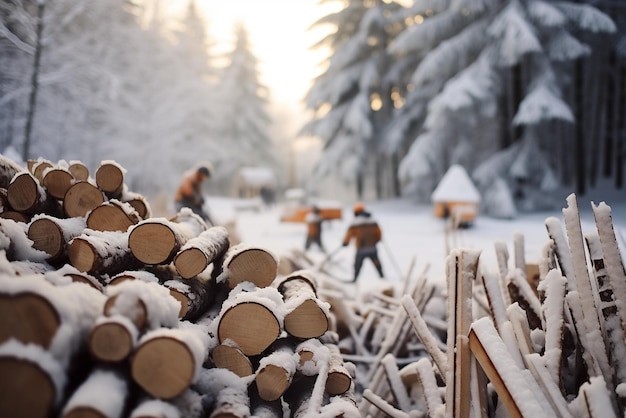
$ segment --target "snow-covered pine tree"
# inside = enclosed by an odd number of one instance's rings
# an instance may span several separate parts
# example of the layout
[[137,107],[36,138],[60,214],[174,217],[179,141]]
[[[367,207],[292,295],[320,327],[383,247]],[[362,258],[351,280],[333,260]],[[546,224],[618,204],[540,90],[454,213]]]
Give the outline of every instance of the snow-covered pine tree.
[[[445,8],[429,8],[422,24],[413,26],[397,37],[390,50],[397,54],[418,50],[425,55],[415,69],[412,80],[415,90],[436,90],[437,94],[429,103],[423,127],[400,165],[399,175],[407,192],[425,201],[449,165],[460,162],[471,172],[482,163],[503,167],[498,173],[488,169],[477,169],[475,177],[481,190],[486,192],[499,178],[505,182],[511,197],[516,197],[523,208],[533,208],[542,203],[543,193],[529,193],[555,184],[555,176],[548,164],[537,164],[538,172],[531,170],[531,165],[543,160],[541,143],[548,140],[550,122],[556,120],[573,121],[573,114],[562,96],[561,63],[584,56],[590,49],[577,40],[575,30],[614,31],[615,27],[610,18],[593,7],[569,2],[553,2],[538,0],[451,0],[445,2]],[[501,148],[510,128],[517,127],[507,145],[531,149],[539,154],[529,159],[525,153],[515,154],[521,160],[499,165],[486,158]],[[415,0],[426,8],[433,3],[428,0]],[[509,156],[508,152],[498,154],[494,158]],[[486,212],[490,212],[489,206],[483,206]],[[507,115],[507,107],[513,111]]]
[[226,182],[233,179],[237,170],[244,166],[267,166],[274,167],[277,163],[269,128],[272,122],[267,109],[269,98],[269,92],[266,86],[261,82],[258,67],[258,61],[249,38],[247,30],[243,23],[237,23],[234,29],[235,43],[233,48],[227,55],[227,64],[224,68],[220,78],[219,93],[220,113],[223,123],[220,128],[220,142],[222,149],[227,153],[219,163],[215,178],[219,179],[230,186],[232,184]]
[[[391,63],[390,57],[386,50],[391,40],[404,26],[404,22],[397,19],[393,25],[390,17],[401,7],[394,1],[364,0],[341,1],[342,9],[315,22],[314,26],[330,24],[336,30],[318,42],[317,46],[330,46],[331,56],[326,62],[327,68],[314,82],[306,97],[306,107],[314,112],[312,120],[302,128],[301,133],[321,138],[324,144],[323,154],[315,172],[320,177],[331,174],[338,175],[345,183],[356,186],[356,195],[363,197],[365,176],[372,170],[375,178],[379,179],[381,173],[376,168],[381,162],[376,155],[378,144],[393,107],[394,86],[384,77]],[[379,196],[383,185],[377,184]],[[367,167],[374,163],[374,168]]]

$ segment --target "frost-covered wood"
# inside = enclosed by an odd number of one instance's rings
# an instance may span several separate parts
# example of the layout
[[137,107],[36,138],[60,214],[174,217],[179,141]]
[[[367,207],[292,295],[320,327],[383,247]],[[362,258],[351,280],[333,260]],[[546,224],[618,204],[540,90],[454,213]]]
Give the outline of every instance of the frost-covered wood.
[[240,283],[246,281],[253,283],[257,286],[262,288],[270,285],[276,277],[278,268],[278,259],[272,252],[260,247],[248,245],[250,244],[241,243],[230,248],[225,257],[223,264],[223,271],[218,278],[218,281],[226,281],[231,289]]
[[102,203],[87,214],[86,220],[87,226],[91,229],[99,231],[115,231],[126,232],[128,228],[138,223],[142,219],[134,208],[128,203],[123,203],[116,199],[112,199]]
[[53,216],[62,217],[63,211],[59,202],[42,187],[39,182],[34,176],[27,172],[19,172],[12,180],[7,189],[7,198],[12,209],[16,211],[28,214],[43,213]]
[[70,186],[66,193],[63,202],[63,210],[68,217],[84,217],[91,211],[106,201],[106,199],[102,191],[98,189],[95,185],[88,181],[79,181]]
[[226,252],[230,246],[228,231],[223,226],[214,226],[201,233],[197,236],[187,241],[175,256],[173,261],[177,271],[183,278],[187,279],[196,276],[205,270],[210,264],[215,263],[220,269]]

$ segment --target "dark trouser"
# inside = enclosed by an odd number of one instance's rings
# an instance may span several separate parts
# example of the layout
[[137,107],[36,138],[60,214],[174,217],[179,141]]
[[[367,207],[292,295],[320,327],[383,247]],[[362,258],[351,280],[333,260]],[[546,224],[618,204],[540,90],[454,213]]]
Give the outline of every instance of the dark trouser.
[[362,267],[364,260],[367,258],[371,259],[377,270],[381,278],[384,277],[380,260],[377,251],[376,247],[369,247],[367,248],[360,248],[356,253],[354,267],[354,277],[353,282],[356,281]]
[[318,236],[307,236],[305,244],[305,250],[308,250],[313,243],[317,244],[317,245],[321,251],[325,252],[325,250],[322,244],[321,239],[321,235],[316,235]]

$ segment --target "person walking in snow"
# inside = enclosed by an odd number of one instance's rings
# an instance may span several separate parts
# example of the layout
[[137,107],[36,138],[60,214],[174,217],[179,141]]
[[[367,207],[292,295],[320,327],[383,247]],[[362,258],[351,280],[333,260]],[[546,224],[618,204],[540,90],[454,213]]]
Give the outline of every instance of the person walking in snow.
[[212,171],[210,165],[206,164],[202,164],[196,168],[185,173],[175,195],[175,207],[178,212],[184,207],[188,207],[193,212],[200,216],[211,226],[216,226],[209,214],[204,207],[205,200],[202,191],[202,186],[206,179],[210,178]]
[[353,238],[356,250],[354,265],[354,274],[352,282],[356,281],[358,277],[365,259],[368,258],[372,261],[380,277],[384,278],[382,266],[378,255],[377,244],[382,238],[382,232],[378,224],[373,218],[370,213],[365,210],[365,206],[361,203],[356,203],[353,209],[354,217],[346,233],[342,244],[345,248]]
[[321,209],[317,206],[313,206],[311,210],[305,217],[305,221],[307,225],[307,235],[305,245],[305,250],[309,250],[311,244],[315,243],[322,252],[326,252],[322,243],[322,239],[321,235],[322,231],[322,225],[323,219],[321,215]]

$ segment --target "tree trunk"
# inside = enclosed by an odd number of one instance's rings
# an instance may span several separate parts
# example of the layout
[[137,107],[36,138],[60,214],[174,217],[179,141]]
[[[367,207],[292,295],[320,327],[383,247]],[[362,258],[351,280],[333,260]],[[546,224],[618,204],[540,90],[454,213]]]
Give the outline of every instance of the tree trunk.
[[29,157],[32,128],[34,120],[36,107],[36,102],[39,85],[39,77],[41,57],[43,47],[42,40],[42,36],[44,25],[45,1],[39,1],[37,11],[36,42],[32,76],[31,79],[31,89],[28,110],[26,117],[25,135],[22,153],[22,158],[25,162]]

